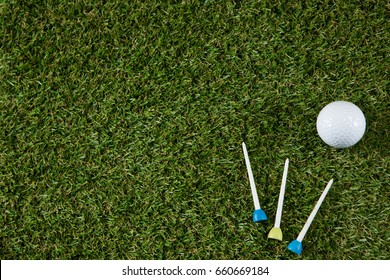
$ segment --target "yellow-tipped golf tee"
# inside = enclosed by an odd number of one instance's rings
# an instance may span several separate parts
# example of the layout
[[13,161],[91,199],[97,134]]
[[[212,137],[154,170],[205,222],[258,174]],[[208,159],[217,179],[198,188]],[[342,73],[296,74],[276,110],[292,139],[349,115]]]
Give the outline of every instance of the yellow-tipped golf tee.
[[282,212],[284,196],[285,192],[286,183],[289,164],[289,159],[287,158],[285,162],[284,169],[280,191],[278,203],[278,206],[276,215],[274,227],[271,230],[268,235],[268,238],[276,239],[281,241],[283,240],[283,236],[282,232],[280,228]]

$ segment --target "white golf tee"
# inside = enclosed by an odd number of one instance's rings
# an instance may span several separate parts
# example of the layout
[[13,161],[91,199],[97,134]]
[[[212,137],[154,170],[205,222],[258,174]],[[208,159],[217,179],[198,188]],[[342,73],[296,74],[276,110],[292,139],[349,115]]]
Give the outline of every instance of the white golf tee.
[[243,142],[242,141],[242,146],[244,154],[247,170],[250,183],[250,185],[252,193],[252,198],[253,196],[255,210],[260,209],[260,205],[257,193],[254,179],[248,154],[245,143]]
[[278,203],[277,211],[275,221],[274,227],[276,228],[280,228],[282,212],[283,207],[283,203],[285,191],[287,176],[289,164],[289,159],[287,158],[285,162],[283,175],[282,180],[282,182],[279,196]]
[[311,213],[304,226],[298,236],[297,240],[301,242],[306,234],[319,209],[329,190],[333,182],[333,179],[331,179],[328,183],[320,198],[319,199]]

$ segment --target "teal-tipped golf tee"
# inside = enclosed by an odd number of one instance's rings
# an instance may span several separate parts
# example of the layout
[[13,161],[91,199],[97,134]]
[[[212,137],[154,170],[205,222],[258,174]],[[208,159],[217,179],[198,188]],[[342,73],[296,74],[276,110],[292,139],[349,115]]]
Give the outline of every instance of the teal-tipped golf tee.
[[290,242],[288,246],[288,249],[293,252],[299,255],[301,254],[302,250],[302,242],[301,242],[297,240],[294,240]]
[[297,254],[301,254],[302,250],[302,242],[308,230],[318,211],[321,205],[333,183],[333,179],[331,179],[328,183],[320,197],[302,229],[297,238],[297,239],[289,243],[288,248],[291,251]]

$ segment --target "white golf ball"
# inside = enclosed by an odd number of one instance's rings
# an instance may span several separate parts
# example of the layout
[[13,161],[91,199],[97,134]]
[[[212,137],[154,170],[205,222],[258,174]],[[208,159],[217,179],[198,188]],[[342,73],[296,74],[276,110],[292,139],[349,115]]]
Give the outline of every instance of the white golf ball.
[[363,137],[366,127],[366,123],[364,115],[360,108],[350,102],[342,101],[335,101],[325,106],[321,111],[318,116],[316,124],[318,133],[321,139],[327,144],[335,148],[346,148],[354,145]]

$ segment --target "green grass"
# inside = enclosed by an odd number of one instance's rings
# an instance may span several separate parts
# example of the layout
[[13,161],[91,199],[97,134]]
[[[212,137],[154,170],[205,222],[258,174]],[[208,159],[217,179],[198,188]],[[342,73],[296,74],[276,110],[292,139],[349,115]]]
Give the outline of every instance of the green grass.
[[[90,0],[68,1],[10,1],[0,3],[0,229],[0,259],[389,259],[390,146],[389,141],[389,4],[385,1],[278,1],[160,1],[100,1]],[[316,134],[315,120],[321,108],[335,100],[348,100],[359,106],[366,115],[367,130],[362,140],[352,148],[335,150],[325,145]],[[288,243],[297,236],[330,177],[335,182],[304,240],[304,253],[296,257],[286,249]],[[265,224],[251,223],[253,205],[241,147],[242,140],[247,144],[262,206],[271,220]],[[285,157],[291,158],[282,220],[283,242],[268,240],[266,235],[273,225]]]

